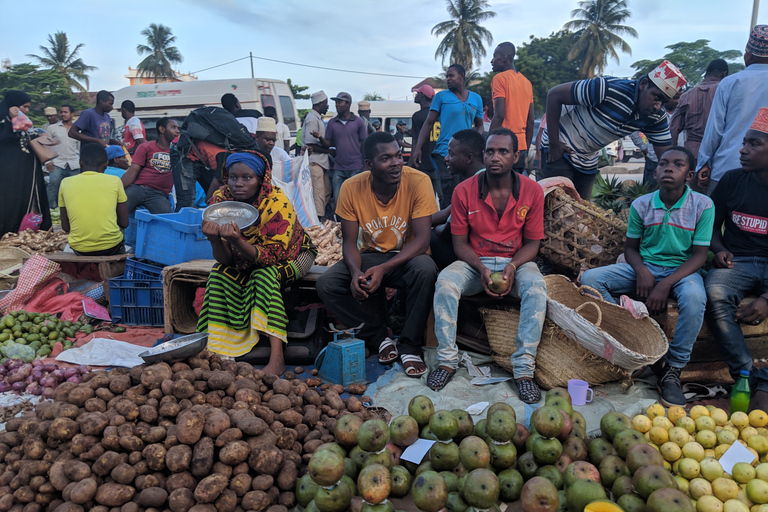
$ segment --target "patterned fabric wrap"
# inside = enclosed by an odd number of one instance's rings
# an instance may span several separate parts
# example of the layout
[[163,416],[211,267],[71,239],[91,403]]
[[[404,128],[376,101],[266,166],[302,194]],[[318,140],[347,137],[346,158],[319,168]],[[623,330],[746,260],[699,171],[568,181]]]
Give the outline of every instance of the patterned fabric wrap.
[[750,129],[758,131],[764,133],[768,133],[768,107],[760,107],[755,119],[750,127]]
[[35,294],[44,284],[49,279],[60,271],[60,265],[47,259],[39,254],[35,254],[27,261],[21,270],[17,284],[15,289],[0,301],[0,314],[6,314],[6,312],[13,311],[22,308],[25,303],[32,298]]

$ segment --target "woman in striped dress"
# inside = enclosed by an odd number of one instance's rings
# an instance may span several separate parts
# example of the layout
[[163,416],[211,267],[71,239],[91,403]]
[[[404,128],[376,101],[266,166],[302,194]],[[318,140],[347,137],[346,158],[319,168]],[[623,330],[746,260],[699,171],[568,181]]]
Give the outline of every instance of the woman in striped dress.
[[221,225],[208,221],[203,222],[202,229],[212,245],[214,257],[218,262],[213,268],[206,286],[205,298],[198,323],[198,331],[209,333],[208,350],[233,358],[246,354],[257,344],[262,333],[269,337],[271,348],[270,360],[263,370],[280,376],[285,368],[282,343],[287,342],[287,318],[281,292],[283,286],[304,276],[309,270],[317,253],[301,226],[294,209],[286,195],[271,183],[271,170],[268,161],[259,152],[240,152],[231,154],[227,159],[223,177],[225,185],[214,193],[209,204],[225,201],[237,201],[251,204],[259,210],[259,218],[255,224],[241,231],[234,223]]

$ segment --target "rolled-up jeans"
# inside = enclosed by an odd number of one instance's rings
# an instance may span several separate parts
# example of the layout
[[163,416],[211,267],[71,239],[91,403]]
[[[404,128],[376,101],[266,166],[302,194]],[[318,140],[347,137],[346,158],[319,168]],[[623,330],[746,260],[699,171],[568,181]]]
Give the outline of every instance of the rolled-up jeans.
[[758,369],[753,366],[753,358],[746,344],[740,325],[736,320],[737,309],[743,298],[750,293],[763,294],[768,288],[768,257],[734,257],[732,269],[716,268],[708,273],[705,282],[708,301],[707,308],[707,321],[721,352],[722,357],[728,365],[731,376],[736,380],[742,370],[748,370],[750,374],[750,387],[762,391],[768,391],[768,368]]
[[[697,271],[677,281],[670,293],[678,303],[679,312],[673,339],[670,343],[668,351],[664,357],[669,366],[682,369],[689,362],[692,349],[703,324],[707,296],[702,278]],[[582,284],[596,289],[606,301],[617,304],[615,297],[623,294],[634,293],[636,289],[636,272],[628,263],[619,263],[587,270],[580,279]],[[675,272],[678,267],[663,267],[644,262],[645,266],[658,282]]]
[[[535,262],[528,262],[517,268],[512,289],[509,293],[514,297],[521,299],[520,318],[515,340],[516,350],[511,357],[514,379],[530,378],[534,376],[536,354],[545,318],[547,303],[546,283]],[[439,274],[436,286],[433,305],[435,320],[435,332],[438,342],[437,356],[439,364],[456,369],[460,360],[456,342],[457,322],[460,297],[484,293],[479,272],[464,261],[455,261]],[[481,262],[493,272],[501,272],[512,258],[480,257]]]
[[49,173],[49,182],[47,186],[47,190],[48,200],[50,208],[56,208],[58,205],[58,197],[61,181],[65,178],[77,175],[80,173],[80,168],[72,169],[67,163],[64,168],[54,165],[54,170]]
[[216,178],[216,170],[208,168],[203,164],[197,161],[192,160],[183,155],[172,145],[169,152],[176,197],[175,211],[179,211],[182,207],[194,207],[196,198],[196,183],[200,183],[203,191],[207,194],[213,179]]

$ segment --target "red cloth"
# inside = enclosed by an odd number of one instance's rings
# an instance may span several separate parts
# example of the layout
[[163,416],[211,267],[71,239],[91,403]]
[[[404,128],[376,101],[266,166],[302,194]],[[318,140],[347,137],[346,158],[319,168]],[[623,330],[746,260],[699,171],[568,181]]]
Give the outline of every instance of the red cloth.
[[68,288],[67,284],[57,278],[48,281],[45,286],[30,299],[24,306],[25,310],[29,312],[46,313],[56,314],[61,313],[61,320],[76,322],[83,314],[83,309],[82,302],[86,297],[80,293],[74,292],[67,292]]
[[0,301],[0,314],[4,314],[9,311],[17,310],[22,308],[27,300],[33,297],[49,278],[58,273],[60,269],[59,265],[38,254],[34,254],[23,266],[15,289]]
[[193,308],[198,317],[199,317],[202,307],[203,307],[205,291],[205,287],[200,287],[196,289],[194,302],[193,303]]

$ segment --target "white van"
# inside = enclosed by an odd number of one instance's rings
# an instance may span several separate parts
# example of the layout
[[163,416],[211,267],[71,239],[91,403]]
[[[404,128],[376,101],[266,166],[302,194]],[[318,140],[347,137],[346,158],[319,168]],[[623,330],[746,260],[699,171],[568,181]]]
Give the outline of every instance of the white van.
[[[405,142],[412,144],[418,136],[418,134],[413,134],[412,129],[411,116],[421,108],[419,105],[411,101],[370,101],[371,107],[370,122],[379,121],[382,127],[382,131],[387,132],[393,135],[396,133],[396,126],[399,121],[404,121],[406,124],[406,130],[404,138]],[[406,148],[403,153],[407,158],[410,154],[410,148]]]
[[157,136],[155,122],[163,117],[170,117],[176,120],[180,126],[188,114],[195,109],[208,106],[221,107],[221,97],[228,92],[234,93],[243,109],[257,109],[263,113],[265,106],[275,106],[278,115],[278,119],[287,125],[294,138],[299,126],[299,118],[292,93],[287,83],[281,80],[256,78],[250,79],[199,80],[180,82],[135,85],[122,88],[114,92],[114,109],[110,114],[117,129],[124,124],[120,111],[120,105],[125,100],[132,100],[136,107],[136,114],[145,126],[148,140],[155,140]]

